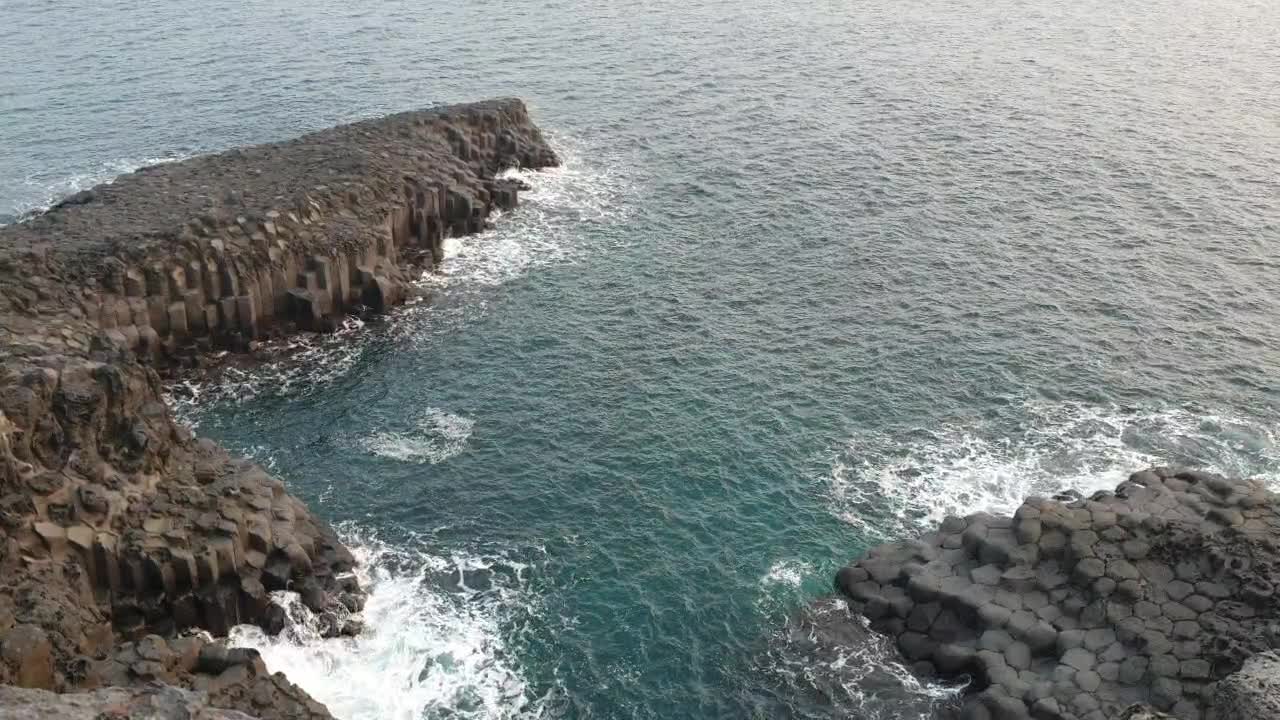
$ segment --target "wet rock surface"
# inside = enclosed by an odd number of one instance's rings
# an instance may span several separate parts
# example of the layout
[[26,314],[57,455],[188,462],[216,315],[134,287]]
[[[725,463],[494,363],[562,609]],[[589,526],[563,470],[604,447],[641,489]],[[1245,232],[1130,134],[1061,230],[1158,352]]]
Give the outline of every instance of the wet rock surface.
[[[903,663],[892,662],[893,651],[887,640],[870,631],[865,620],[848,612],[847,603],[839,598],[825,598],[800,609],[788,617],[784,625],[771,639],[767,664],[772,670],[765,675],[778,684],[771,687],[789,699],[786,704],[759,706],[755,717],[786,717],[809,718],[844,716],[858,720],[889,717],[916,720],[942,714],[956,707],[957,699],[949,688],[933,694],[920,692],[922,682],[913,676]],[[873,698],[875,709],[868,713],[867,700]]]
[[1235,674],[1252,655],[1280,644],[1280,608],[1274,591],[1280,579],[1280,500],[1258,481],[1229,479],[1209,473],[1158,468],[1136,473],[1112,493],[1027,499],[1012,518],[984,514],[947,518],[936,531],[916,540],[880,546],[838,573],[837,587],[874,630],[891,637],[916,672],[931,676],[973,678],[960,715],[965,718],[1051,718],[1101,720],[1118,717],[1135,704],[1186,719],[1223,716],[1214,706],[1217,693],[1260,684]]
[[301,330],[323,330],[348,313],[383,310],[406,297],[410,276],[443,260],[443,237],[481,230],[492,210],[515,207],[519,183],[499,177],[506,168],[546,166],[557,161],[519,100],[500,100],[390,116],[275,143],[145,169],[72,197],[25,223],[0,229],[0,577],[0,684],[53,692],[162,685],[174,691],[98,693],[89,704],[168,703],[165,708],[208,705],[266,718],[325,718],[327,711],[280,675],[270,675],[256,655],[182,635],[199,629],[220,636],[241,622],[278,630],[281,616],[269,593],[288,588],[325,621],[327,635],[356,634],[364,595],[353,574],[354,560],[328,524],[312,515],[275,477],[177,425],[164,402],[158,369],[198,363],[203,353],[217,348],[244,349],[258,339]]

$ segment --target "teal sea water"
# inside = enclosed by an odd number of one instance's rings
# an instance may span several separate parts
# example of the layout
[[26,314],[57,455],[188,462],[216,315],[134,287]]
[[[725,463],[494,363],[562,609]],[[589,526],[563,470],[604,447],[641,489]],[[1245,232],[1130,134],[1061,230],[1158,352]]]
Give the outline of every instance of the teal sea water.
[[876,640],[820,652],[799,623],[842,565],[873,543],[916,533],[950,513],[1012,510],[1026,493],[1106,488],[1149,463],[1177,463],[1279,479],[1280,235],[1280,5],[1263,1],[874,0],[788,4],[760,0],[461,2],[40,2],[0,0],[0,211],[9,221],[62,195],[146,163],[267,140],[394,110],[499,95],[523,96],[566,160],[563,168],[524,176],[534,189],[488,233],[452,241],[445,271],[421,280],[430,297],[380,321],[292,344],[290,360],[170,390],[184,417],[201,432],[260,460],[351,540],[372,588],[365,636],[319,641],[304,616],[280,639],[236,631],[342,718],[924,718],[955,689],[916,682]]

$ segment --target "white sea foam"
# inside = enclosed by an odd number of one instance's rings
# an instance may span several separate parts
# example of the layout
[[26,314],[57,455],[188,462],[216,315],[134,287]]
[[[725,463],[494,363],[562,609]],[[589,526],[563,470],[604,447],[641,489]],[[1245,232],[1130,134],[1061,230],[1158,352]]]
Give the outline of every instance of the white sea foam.
[[566,138],[552,138],[551,143],[563,162],[560,166],[538,170],[510,169],[501,177],[523,181],[530,189],[520,192],[520,204],[517,211],[492,215],[493,226],[482,233],[445,239],[445,261],[438,270],[424,274],[420,282],[431,287],[447,287],[463,283],[479,285],[499,285],[521,276],[532,268],[554,264],[570,263],[590,249],[581,242],[583,224],[605,225],[618,223],[625,219],[629,206],[621,199],[632,190],[628,177],[616,167],[598,167],[584,161],[576,144]]
[[[315,617],[290,593],[279,593],[276,598],[288,607],[292,623],[274,639],[252,625],[233,628],[229,639],[234,645],[257,648],[271,671],[285,671],[291,680],[322,702],[340,720],[418,720],[430,718],[500,719],[538,716],[539,699],[530,696],[526,682],[506,646],[501,627],[517,609],[529,609],[528,566],[504,557],[463,554],[442,555],[396,549],[370,538],[348,537],[347,541],[358,559],[361,583],[372,592],[363,611],[364,631],[355,638],[321,639]],[[490,578],[484,591],[469,587],[463,579],[470,575]],[[441,578],[457,577],[457,582],[442,583]]]
[[373,434],[360,441],[361,447],[376,455],[404,462],[411,462],[437,464],[457,455],[465,449],[467,440],[471,437],[474,420],[429,406],[416,422],[413,429],[407,432],[381,432]]
[[768,586],[775,586],[779,585],[794,588],[799,588],[805,579],[813,570],[812,565],[806,562],[796,559],[784,559],[775,562],[761,579],[761,585]]
[[834,514],[876,538],[904,537],[935,525],[946,516],[985,511],[1001,514],[1012,513],[1026,496],[1072,489],[1084,494],[1113,488],[1132,472],[1154,464],[1192,465],[1232,475],[1260,476],[1271,481],[1280,480],[1280,455],[1277,451],[1276,427],[1239,417],[1201,413],[1186,409],[1132,411],[1067,403],[1027,405],[1028,422],[1020,432],[999,436],[994,429],[978,425],[892,435],[876,432],[855,435],[832,463],[826,482]]
[[[797,558],[787,558],[776,560],[758,580],[754,603],[757,612],[763,617],[772,617],[779,611],[792,609],[796,602],[805,596],[804,583],[814,575],[814,565]],[[823,582],[824,587],[830,584]]]
[[[553,137],[552,144],[564,164],[540,171],[512,170],[505,174],[531,186],[520,194],[521,204],[516,211],[496,214],[492,227],[478,234],[446,239],[446,262],[436,271],[427,273],[419,280],[424,289],[440,292],[491,287],[521,276],[533,268],[571,262],[590,249],[580,226],[615,224],[625,219],[628,206],[622,198],[633,189],[618,165],[599,166],[585,161],[575,141]],[[348,374],[363,356],[364,337],[373,330],[397,339],[415,338],[438,327],[451,327],[484,311],[485,295],[471,292],[455,309],[438,303],[414,301],[387,314],[384,323],[368,326],[352,316],[336,333],[302,335],[265,345],[260,353],[269,359],[246,370],[227,366],[209,379],[198,382],[186,381],[169,386],[168,399],[182,421],[195,428],[199,421],[198,408],[220,403],[241,403],[262,395],[292,395],[325,385]]]
[[[809,606],[787,622],[774,633],[766,660],[768,673],[791,691],[803,694],[817,693],[823,704],[831,703],[844,714],[868,720],[927,720],[936,716],[937,707],[955,700],[963,685],[921,681],[905,666],[889,638],[869,632],[865,618],[849,614],[846,602],[839,598],[831,598]],[[843,631],[840,626],[855,622],[854,632]]]

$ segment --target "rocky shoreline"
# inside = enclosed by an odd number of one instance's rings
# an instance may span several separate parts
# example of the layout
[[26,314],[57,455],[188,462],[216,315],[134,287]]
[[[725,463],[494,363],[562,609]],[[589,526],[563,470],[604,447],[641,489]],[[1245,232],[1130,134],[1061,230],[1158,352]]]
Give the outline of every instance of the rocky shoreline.
[[1156,468],[1135,473],[1112,493],[1027,499],[1011,518],[982,514],[947,518],[936,531],[914,540],[879,546],[840,571],[835,582],[853,612],[868,620],[872,629],[891,638],[913,670],[922,677],[972,679],[959,713],[965,719],[1112,720],[1117,718],[1254,719],[1280,717],[1280,658],[1268,651],[1280,644],[1280,497],[1255,480],[1234,480],[1203,472]]
[[382,311],[406,298],[414,275],[442,261],[444,237],[480,231],[491,212],[516,206],[520,184],[500,176],[512,167],[541,168],[559,162],[519,100],[509,99],[412,112],[346,125],[299,138],[146,168],[68,198],[43,214],[0,230],[0,574],[0,717],[90,717],[329,718],[327,710],[248,650],[230,649],[211,639],[244,622],[278,632],[284,615],[268,593],[294,589],[332,635],[357,633],[364,592],[354,577],[354,559],[329,527],[262,469],[177,425],[163,399],[159,370],[199,365],[211,350],[245,351],[264,338],[330,328],[348,314]]

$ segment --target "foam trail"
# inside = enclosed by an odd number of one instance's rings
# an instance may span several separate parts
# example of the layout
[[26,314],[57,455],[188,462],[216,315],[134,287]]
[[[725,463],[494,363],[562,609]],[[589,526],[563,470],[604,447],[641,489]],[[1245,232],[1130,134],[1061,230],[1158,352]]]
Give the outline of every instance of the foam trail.
[[1069,488],[1087,494],[1100,490],[1112,490],[1132,472],[1153,465],[1192,465],[1231,475],[1260,476],[1273,482],[1280,479],[1280,460],[1274,427],[1241,417],[1200,413],[1185,409],[1131,411],[1074,404],[1028,404],[1026,425],[1017,433],[1000,435],[998,427],[944,427],[936,433],[918,430],[895,437],[881,432],[856,435],[834,461],[825,480],[834,514],[872,537],[886,539],[905,537],[933,527],[948,515],[963,515],[981,511],[1010,515],[1027,495],[1049,495]]
[[438,464],[463,452],[474,425],[474,420],[429,407],[417,422],[413,431],[404,433],[380,432],[363,439],[360,444],[368,451],[379,456],[404,462],[412,462]]
[[360,563],[361,581],[371,592],[362,616],[366,628],[358,637],[321,639],[315,617],[290,592],[275,595],[289,610],[291,624],[274,639],[251,625],[232,629],[230,643],[260,650],[270,671],[286,671],[290,679],[326,705],[341,720],[419,720],[423,718],[457,718],[499,720],[537,715],[538,701],[529,697],[527,685],[506,646],[500,627],[514,610],[529,601],[527,566],[507,558],[464,554],[449,558],[427,552],[397,549],[369,538],[350,537],[346,540]]

